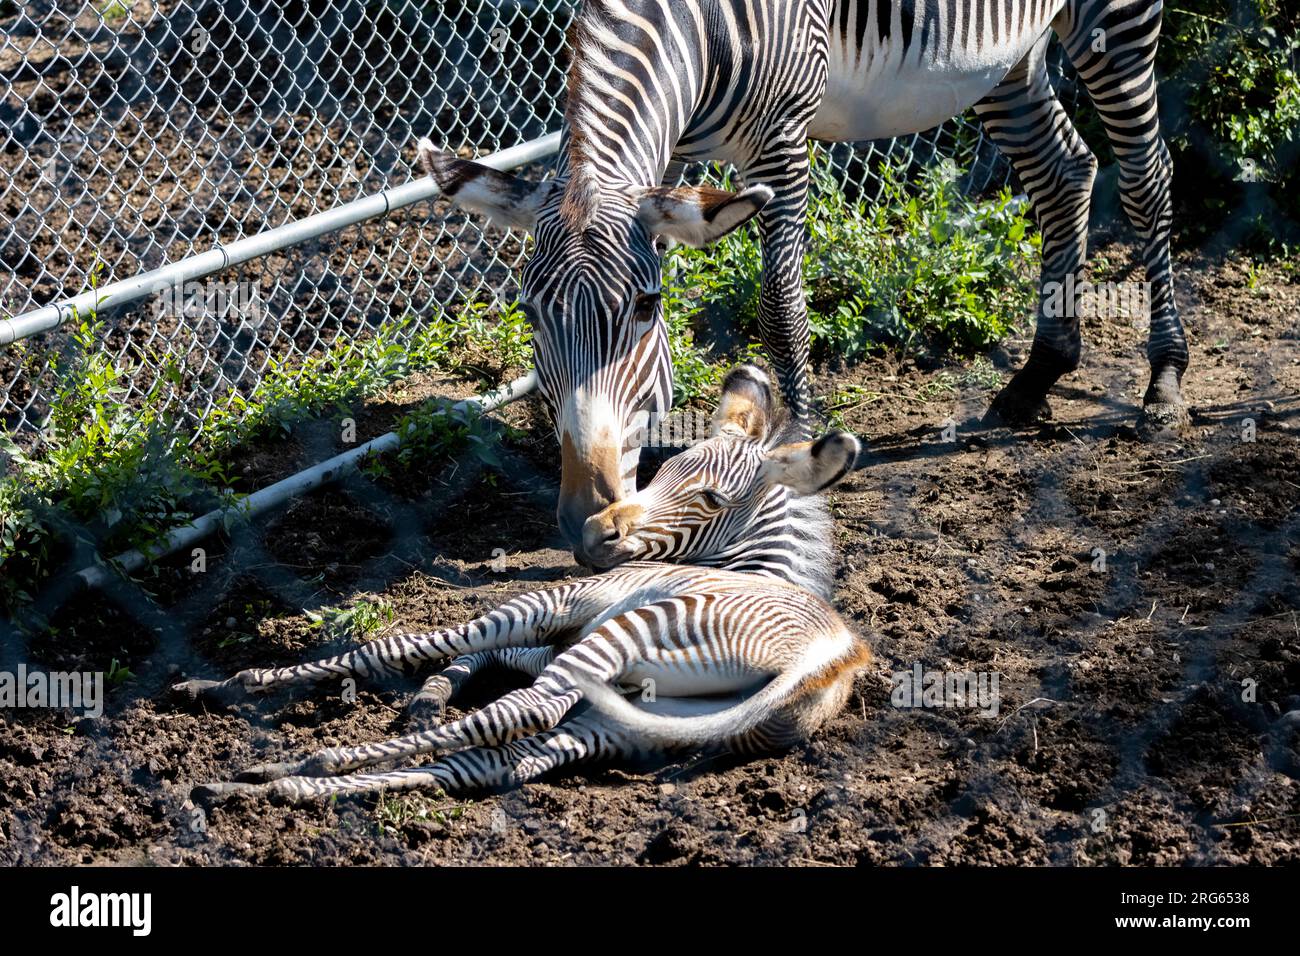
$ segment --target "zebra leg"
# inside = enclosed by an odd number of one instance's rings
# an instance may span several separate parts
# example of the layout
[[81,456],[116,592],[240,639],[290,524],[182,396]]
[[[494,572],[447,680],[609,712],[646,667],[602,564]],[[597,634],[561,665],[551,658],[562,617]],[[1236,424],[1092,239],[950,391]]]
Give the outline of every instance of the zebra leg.
[[503,744],[554,727],[582,696],[572,675],[576,672],[588,683],[612,682],[626,669],[628,650],[615,640],[609,628],[617,629],[618,617],[557,656],[529,687],[511,691],[492,703],[456,721],[394,739],[352,747],[327,749],[303,760],[255,766],[239,776],[240,781],[262,782],[289,776],[330,776],[383,762],[435,752]]
[[580,625],[600,601],[600,594],[618,585],[611,576],[584,579],[556,588],[515,597],[489,613],[459,627],[424,633],[395,635],[379,638],[344,654],[302,664],[283,667],[246,669],[223,681],[192,680],[173,685],[173,692],[214,701],[227,701],[248,694],[357,676],[373,680],[414,674],[421,666],[446,658],[509,647],[545,645],[551,635],[560,630]]
[[1140,240],[1150,299],[1150,327],[1147,351],[1152,376],[1143,400],[1142,427],[1149,434],[1182,427],[1187,420],[1180,382],[1189,362],[1186,338],[1175,303],[1170,253],[1172,162],[1160,132],[1154,64],[1161,23],[1162,4],[1138,0],[1085,0],[1068,5],[1055,25],[1066,50],[1100,116],[1119,165],[1119,187],[1122,205]]
[[1058,379],[1079,366],[1081,351],[1079,309],[1086,252],[1089,202],[1098,162],[1077,133],[1051,87],[1044,58],[1049,37],[1048,33],[975,109],[991,139],[1011,163],[1031,201],[1042,234],[1042,262],[1037,326],[1028,360],[992,402],[986,422],[1020,424],[1051,417],[1046,395]]
[[236,793],[267,796],[295,803],[339,794],[436,788],[448,793],[514,788],[562,765],[619,755],[627,751],[617,734],[601,726],[600,721],[566,720],[559,726],[501,746],[472,748],[446,755],[427,767],[333,776],[290,776],[263,783],[221,783],[196,786],[191,796],[201,799],[221,798]]
[[760,159],[746,166],[743,178],[747,184],[761,183],[773,188],[774,196],[756,215],[761,243],[762,271],[758,317],[760,338],[774,366],[785,404],[791,415],[810,429],[811,394],[808,376],[810,333],[802,277],[805,242],[809,161],[806,134],[796,140],[762,150]]
[[488,651],[457,657],[442,670],[427,679],[408,707],[408,711],[418,720],[429,721],[440,716],[448,704],[463,688],[466,683],[482,668],[494,666],[536,677],[555,659],[556,651],[554,647],[544,646]]

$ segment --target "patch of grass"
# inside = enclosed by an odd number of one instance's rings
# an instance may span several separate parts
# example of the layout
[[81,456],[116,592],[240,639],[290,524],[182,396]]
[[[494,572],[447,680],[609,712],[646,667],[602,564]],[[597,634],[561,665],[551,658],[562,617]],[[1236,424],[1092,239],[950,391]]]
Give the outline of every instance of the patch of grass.
[[[273,363],[249,395],[233,393],[209,414],[197,439],[187,446],[188,431],[170,398],[183,384],[179,367],[160,355],[149,360],[163,370],[148,393],[131,399],[128,392],[139,362],[113,358],[103,346],[103,325],[92,316],[74,321],[67,353],[55,359],[51,412],[38,441],[25,447],[0,431],[0,609],[11,615],[29,602],[48,577],[130,549],[155,547],[170,529],[222,504],[236,502],[224,464],[234,450],[251,442],[290,432],[301,422],[330,414],[348,415],[355,404],[421,369],[460,370],[466,355],[484,355],[505,368],[529,364],[532,334],[518,308],[474,303],[455,316],[439,311],[418,325],[409,319],[382,326],[365,339],[342,341],[298,364]],[[451,421],[428,410],[415,410],[398,423],[409,435],[397,458],[400,467],[428,461],[438,448],[466,449],[495,467],[497,433],[475,417]],[[97,289],[100,263],[91,270],[91,287]]]
[[381,834],[390,829],[399,830],[413,823],[438,823],[444,825],[462,816],[470,804],[458,804],[450,806],[440,806],[435,800],[445,799],[445,794],[439,790],[434,797],[412,794],[397,796],[381,793],[375,811],[376,824]]
[[171,527],[186,521],[219,501],[211,486],[222,481],[220,466],[210,461],[190,461],[173,450],[172,441],[180,426],[176,415],[168,409],[164,393],[179,380],[177,367],[164,363],[162,376],[138,404],[127,404],[125,391],[135,369],[129,360],[114,360],[100,346],[101,324],[91,319],[74,320],[69,351],[55,364],[55,388],[39,442],[34,449],[19,446],[8,434],[0,433],[0,447],[9,463],[0,480],[0,607],[8,609],[30,601],[34,587],[70,556],[90,552],[113,553],[154,543]]
[[107,0],[98,7],[101,17],[107,22],[115,22],[127,18],[130,14],[131,9],[134,5],[134,0]]
[[419,371],[462,371],[466,354],[490,354],[502,367],[519,367],[531,364],[531,331],[522,312],[515,303],[501,307],[473,301],[453,316],[441,310],[419,322],[410,317],[377,327],[367,338],[338,340],[318,355],[293,363],[273,360],[248,396],[233,393],[225,404],[214,409],[203,424],[203,440],[210,455],[222,454],[229,449],[272,434],[291,432],[296,425],[332,412],[341,416],[350,414],[354,404]]

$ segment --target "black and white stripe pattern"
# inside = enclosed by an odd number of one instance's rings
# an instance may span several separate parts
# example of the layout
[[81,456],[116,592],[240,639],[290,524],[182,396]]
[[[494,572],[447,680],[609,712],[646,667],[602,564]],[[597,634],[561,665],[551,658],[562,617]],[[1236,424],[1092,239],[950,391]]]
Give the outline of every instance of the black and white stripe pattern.
[[[218,701],[256,692],[355,677],[373,680],[413,674],[424,665],[453,659],[449,667],[428,680],[414,702],[437,712],[476,670],[491,663],[534,674],[535,681],[456,721],[384,742],[326,750],[304,760],[251,768],[238,782],[198,788],[198,795],[216,796],[251,789],[297,800],[334,793],[435,785],[448,790],[516,784],[562,763],[682,747],[721,745],[744,751],[784,746],[805,737],[842,706],[854,676],[871,658],[867,646],[852,634],[821,595],[799,585],[811,579],[803,565],[818,563],[817,591],[825,591],[830,557],[829,522],[820,519],[799,530],[787,526],[805,514],[789,502],[819,493],[851,468],[859,446],[851,437],[837,432],[816,443],[779,444],[772,439],[770,396],[753,368],[741,368],[729,377],[714,436],[666,465],[643,493],[636,522],[623,522],[616,504],[591,520],[623,528],[621,542],[603,534],[604,555],[619,566],[608,572],[521,596],[458,628],[380,638],[337,657],[294,666],[243,671],[224,681],[188,681],[176,689],[192,696]],[[378,773],[349,773],[396,760],[451,751],[431,767]],[[724,568],[639,561],[653,553],[661,557],[717,563]],[[690,527],[688,534],[667,533],[663,520],[676,513],[675,529]],[[602,688],[639,692],[631,704]]]

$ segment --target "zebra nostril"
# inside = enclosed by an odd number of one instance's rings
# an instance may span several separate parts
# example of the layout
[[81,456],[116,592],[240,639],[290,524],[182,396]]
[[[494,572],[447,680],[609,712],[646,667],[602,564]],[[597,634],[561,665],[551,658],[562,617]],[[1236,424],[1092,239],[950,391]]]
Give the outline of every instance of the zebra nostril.
[[608,544],[618,540],[621,536],[621,532],[616,526],[608,529],[600,540],[604,544]]

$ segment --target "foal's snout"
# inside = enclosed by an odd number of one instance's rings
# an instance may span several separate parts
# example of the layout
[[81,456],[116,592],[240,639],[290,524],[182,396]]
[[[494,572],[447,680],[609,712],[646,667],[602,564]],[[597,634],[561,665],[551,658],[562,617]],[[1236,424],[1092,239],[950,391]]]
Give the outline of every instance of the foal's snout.
[[583,524],[581,544],[575,548],[575,557],[581,562],[596,568],[608,568],[630,559],[633,549],[627,539],[636,529],[645,509],[640,505],[630,502],[615,502],[591,517]]

